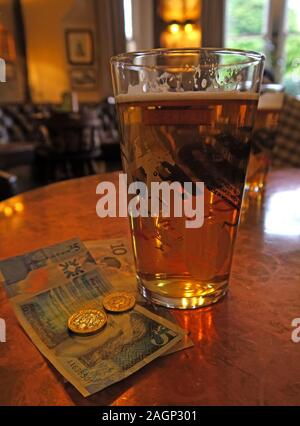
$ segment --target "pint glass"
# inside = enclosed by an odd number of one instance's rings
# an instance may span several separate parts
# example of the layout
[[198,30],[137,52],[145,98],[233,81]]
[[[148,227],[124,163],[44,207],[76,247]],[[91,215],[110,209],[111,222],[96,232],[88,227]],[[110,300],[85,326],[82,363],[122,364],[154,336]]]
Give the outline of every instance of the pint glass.
[[280,113],[283,103],[284,94],[280,85],[271,85],[272,91],[268,92],[268,86],[265,87],[263,92],[259,99],[258,106],[251,143],[252,147],[250,155],[246,181],[246,189],[250,197],[254,197],[263,193],[266,184],[267,176],[272,160],[272,153],[275,143],[276,132]]
[[[141,293],[154,303],[173,308],[195,308],[217,302],[227,291],[233,251],[238,225],[250,148],[251,135],[260,87],[264,57],[258,53],[223,49],[157,49],[153,50],[118,55],[111,60],[113,82],[121,134],[121,151],[124,171],[127,175],[128,183],[143,182],[148,189],[148,202],[151,207],[152,186],[154,182],[171,184],[176,182],[182,188],[181,199],[183,204],[192,201],[196,206],[198,197],[202,197],[203,207],[203,220],[198,227],[187,226],[187,218],[176,213],[174,197],[162,198],[159,211],[145,216],[129,213],[138,285]],[[192,190],[184,191],[186,181],[192,184],[204,183],[202,193]],[[169,216],[161,214],[165,204],[169,204]]]

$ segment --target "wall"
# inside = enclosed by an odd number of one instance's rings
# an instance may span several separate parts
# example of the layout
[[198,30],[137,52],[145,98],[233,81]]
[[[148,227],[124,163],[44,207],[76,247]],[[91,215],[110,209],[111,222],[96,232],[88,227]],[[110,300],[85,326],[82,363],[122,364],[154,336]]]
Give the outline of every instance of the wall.
[[14,17],[14,2],[11,0],[0,0],[0,21],[6,30],[10,31],[13,35],[16,42],[16,60],[12,64],[8,65],[10,68],[11,79],[7,78],[7,82],[3,83],[0,83],[0,103],[21,102],[24,100],[25,92],[24,69],[25,58],[22,55],[19,44],[17,42],[18,39],[16,29],[16,25]]
[[[28,64],[29,82],[33,102],[60,102],[62,93],[71,90],[70,75],[71,69],[78,68],[78,66],[73,67],[68,62],[66,51],[65,31],[68,29],[88,29],[92,31],[94,35],[94,41],[96,41],[95,9],[94,0],[22,0],[22,4],[26,35],[27,55]],[[97,82],[92,90],[83,90],[77,91],[80,101],[87,102],[95,102],[101,99],[102,95],[99,86],[99,82]],[[95,63],[92,68],[95,70],[95,75],[98,77],[99,72],[97,64],[98,53],[97,48],[97,43],[94,43],[95,47]]]
[[153,0],[132,0],[133,27],[133,38],[136,44],[136,50],[140,50],[151,49],[154,47],[154,4]]

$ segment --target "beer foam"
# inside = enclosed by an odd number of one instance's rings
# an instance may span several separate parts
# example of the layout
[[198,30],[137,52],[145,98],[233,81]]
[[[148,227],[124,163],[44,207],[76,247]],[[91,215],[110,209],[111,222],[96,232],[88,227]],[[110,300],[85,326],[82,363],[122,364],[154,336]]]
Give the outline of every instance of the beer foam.
[[219,101],[230,100],[236,100],[240,101],[245,100],[256,100],[259,98],[259,94],[246,91],[245,92],[233,91],[193,91],[171,92],[156,92],[138,93],[134,93],[130,92],[126,94],[120,94],[116,96],[116,103],[134,102],[138,102],[175,101],[215,100],[221,100]]

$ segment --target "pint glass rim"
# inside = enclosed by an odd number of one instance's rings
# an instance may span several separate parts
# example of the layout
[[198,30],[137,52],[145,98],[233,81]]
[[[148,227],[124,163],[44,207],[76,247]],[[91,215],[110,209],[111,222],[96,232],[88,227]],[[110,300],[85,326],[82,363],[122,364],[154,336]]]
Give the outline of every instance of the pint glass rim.
[[[213,54],[223,57],[228,56],[244,58],[242,61],[234,61],[222,64],[217,63],[217,68],[223,68],[235,66],[239,66],[256,65],[265,61],[265,54],[259,52],[247,50],[228,48],[157,48],[155,49],[151,49],[122,53],[112,57],[110,60],[111,66],[119,66],[133,70],[141,70],[146,69],[153,70],[176,69],[177,71],[180,69],[185,70],[195,68],[195,65],[187,65],[181,66],[169,64],[161,65],[154,65],[133,63],[136,58],[155,57],[166,55],[181,57],[191,55],[208,54],[212,55]],[[199,64],[201,68],[211,68],[211,63]]]

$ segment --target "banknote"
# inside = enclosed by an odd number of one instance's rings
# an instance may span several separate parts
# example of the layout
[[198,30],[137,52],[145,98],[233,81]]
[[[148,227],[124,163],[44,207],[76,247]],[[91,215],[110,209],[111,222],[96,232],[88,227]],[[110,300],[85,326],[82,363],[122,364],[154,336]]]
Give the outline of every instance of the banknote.
[[85,245],[101,269],[102,272],[116,290],[134,292],[136,297],[140,299],[141,301],[144,300],[137,290],[136,272],[135,271],[134,260],[131,246],[126,238],[115,238],[111,239],[93,240],[84,241]]
[[[66,280],[70,279],[74,279],[84,273],[96,267],[96,262],[83,243],[77,237],[70,240],[18,256],[0,261],[0,280],[2,275],[2,281],[9,298],[15,297],[19,294],[33,294],[55,285],[62,279]],[[104,285],[109,286],[108,281]]]
[[[77,238],[63,243],[0,262],[0,277],[20,323],[34,343],[43,354],[68,381],[74,385],[84,397],[99,391],[125,378],[169,350],[181,340],[184,335],[183,330],[173,323],[151,312],[138,304],[130,312],[119,314],[108,314],[107,326],[97,335],[81,337],[70,333],[67,327],[67,321],[70,315],[82,308],[102,308],[102,297],[113,289],[111,284],[103,275],[88,250]],[[40,281],[37,285],[32,284],[37,276]]]
[[[100,267],[103,274],[116,290],[134,293],[137,299],[141,305],[146,307],[154,313],[165,318],[170,321],[176,323],[176,321],[170,310],[156,305],[150,305],[146,304],[145,300],[140,294],[137,289],[136,273],[135,272],[133,252],[129,240],[125,238],[112,238],[114,239],[91,240],[83,242]],[[182,340],[175,345],[167,352],[164,355],[194,346],[187,330]]]

